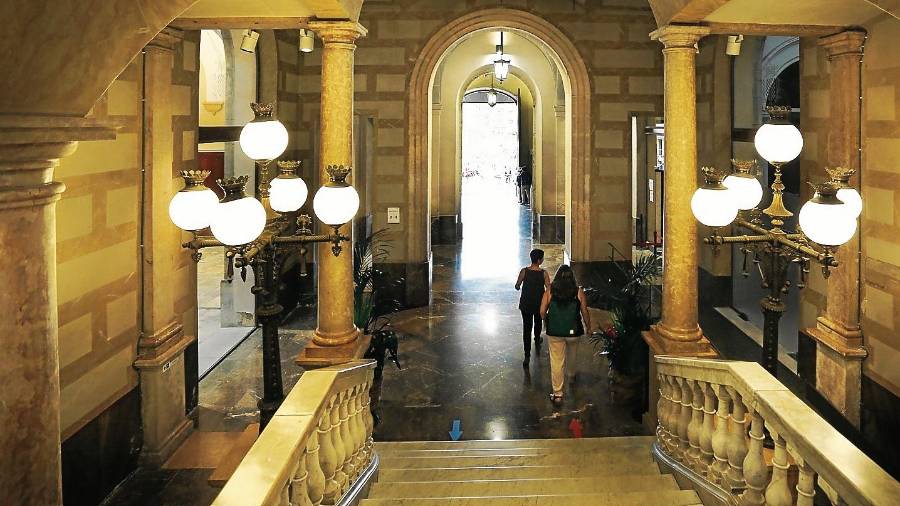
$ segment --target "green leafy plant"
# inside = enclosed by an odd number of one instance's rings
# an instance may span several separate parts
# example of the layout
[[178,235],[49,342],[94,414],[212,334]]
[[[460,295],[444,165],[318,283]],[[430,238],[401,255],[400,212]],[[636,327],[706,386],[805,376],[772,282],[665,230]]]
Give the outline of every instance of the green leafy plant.
[[610,369],[625,375],[638,374],[643,368],[647,358],[646,345],[641,336],[642,331],[648,330],[653,320],[651,316],[651,298],[652,282],[660,273],[660,259],[658,255],[653,254],[642,257],[635,263],[620,268],[622,272],[617,284],[600,289],[590,290],[593,301],[600,301],[611,313],[611,326],[596,332],[591,337],[591,341],[608,360]]
[[387,229],[379,229],[356,241],[353,248],[354,260],[354,324],[367,334],[371,332],[373,323],[381,316],[397,310],[400,306],[399,301],[382,296],[381,291],[384,287],[396,286],[402,283],[402,279],[389,280],[387,274],[377,267],[387,259],[390,252],[391,244],[384,238],[387,233]]

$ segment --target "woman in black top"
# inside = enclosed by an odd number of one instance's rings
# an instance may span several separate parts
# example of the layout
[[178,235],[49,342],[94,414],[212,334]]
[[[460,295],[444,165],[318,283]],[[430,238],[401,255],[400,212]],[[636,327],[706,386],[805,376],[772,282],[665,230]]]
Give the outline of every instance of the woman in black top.
[[540,249],[533,249],[530,254],[531,264],[520,271],[515,287],[522,290],[520,298],[519,308],[522,314],[523,322],[523,338],[524,354],[523,367],[528,367],[531,351],[531,334],[533,329],[535,345],[538,354],[540,353],[542,322],[540,314],[541,303],[545,290],[549,289],[550,281],[549,275],[541,266],[544,259],[544,251]]

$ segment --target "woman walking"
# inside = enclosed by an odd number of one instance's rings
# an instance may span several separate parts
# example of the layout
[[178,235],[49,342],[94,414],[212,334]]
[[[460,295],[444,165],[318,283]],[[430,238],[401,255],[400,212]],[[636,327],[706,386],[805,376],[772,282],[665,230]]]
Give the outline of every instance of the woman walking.
[[548,291],[544,294],[540,309],[541,317],[545,320],[549,344],[552,392],[549,397],[556,403],[562,400],[565,377],[575,378],[577,345],[580,339],[591,326],[590,316],[584,292],[578,285],[573,271],[569,265],[560,265]]
[[534,342],[536,350],[536,354],[540,355],[542,320],[540,313],[541,302],[546,289],[549,289],[550,282],[549,275],[541,266],[544,260],[544,251],[540,249],[533,249],[530,253],[531,264],[521,269],[515,286],[517,290],[521,289],[521,293],[519,305],[523,320],[523,342],[524,354],[523,367],[528,368],[531,352],[531,334],[533,329]]

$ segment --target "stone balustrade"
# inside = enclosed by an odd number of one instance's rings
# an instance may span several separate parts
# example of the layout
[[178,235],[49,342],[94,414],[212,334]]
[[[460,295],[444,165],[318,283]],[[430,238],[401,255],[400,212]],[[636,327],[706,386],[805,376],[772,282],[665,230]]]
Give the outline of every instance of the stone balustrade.
[[789,505],[812,505],[818,488],[832,504],[867,505],[900,504],[900,484],[895,480],[756,363],[680,358],[662,356],[656,358],[660,394],[657,406],[658,423],[653,453],[681,479],[688,479],[698,491],[705,490],[719,502],[727,504],[784,506]]
[[255,505],[312,506],[342,504],[358,497],[376,471],[378,459],[372,441],[373,421],[369,407],[369,393],[373,380],[375,362],[364,360],[305,372],[279,408],[214,502],[214,506],[251,506]]

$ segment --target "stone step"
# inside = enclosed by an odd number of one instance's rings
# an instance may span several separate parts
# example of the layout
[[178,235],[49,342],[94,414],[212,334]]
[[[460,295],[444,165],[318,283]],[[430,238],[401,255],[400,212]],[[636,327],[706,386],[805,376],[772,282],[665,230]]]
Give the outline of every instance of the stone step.
[[623,447],[632,448],[636,446],[644,446],[649,448],[655,440],[655,436],[627,436],[625,437],[582,438],[539,439],[495,440],[432,441],[375,442],[376,448],[379,452],[385,451],[408,450],[438,450],[471,449],[529,448],[552,448],[605,449],[613,447]]
[[514,449],[505,454],[474,456],[444,456],[402,457],[380,456],[380,469],[451,468],[509,466],[545,466],[576,465],[590,468],[613,467],[623,462],[631,461],[644,462],[653,462],[649,452],[615,451],[605,451],[601,453],[573,453],[559,452],[537,455],[526,455],[516,454]]
[[379,455],[384,458],[423,457],[465,457],[510,455],[533,456],[555,454],[595,454],[611,452],[620,453],[630,453],[636,455],[650,455],[650,446],[637,445],[631,448],[615,446],[607,449],[587,447],[557,448],[487,448],[429,449],[421,449],[405,450],[399,449],[377,450]]
[[637,491],[675,491],[680,490],[672,475],[621,475],[586,478],[570,478],[495,480],[456,481],[393,482],[389,483],[381,482],[373,484],[368,496],[370,498],[424,498],[510,496],[514,495],[531,496],[552,495],[561,493],[570,494],[586,494],[632,492]]
[[588,467],[580,465],[554,466],[505,466],[483,467],[410,469],[379,469],[379,482],[439,481],[443,480],[451,481],[513,479],[586,478],[613,474],[658,475],[659,469],[655,463],[638,460],[629,460],[618,463],[613,467]]
[[638,492],[527,496],[518,495],[510,496],[455,497],[443,498],[423,498],[397,499],[393,498],[365,499],[360,502],[360,506],[523,506],[701,506],[700,499],[694,491],[642,491]]

